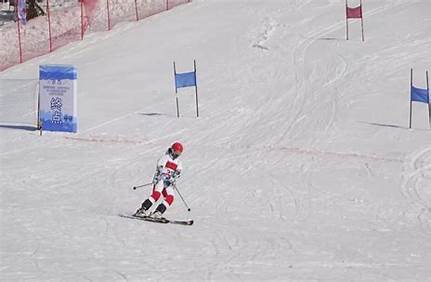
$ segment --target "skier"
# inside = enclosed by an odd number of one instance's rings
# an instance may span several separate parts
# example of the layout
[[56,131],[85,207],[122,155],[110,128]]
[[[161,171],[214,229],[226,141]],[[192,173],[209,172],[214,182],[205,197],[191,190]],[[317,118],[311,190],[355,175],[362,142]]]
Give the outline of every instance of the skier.
[[[152,181],[153,187],[151,196],[143,202],[141,206],[134,215],[140,217],[150,216],[154,218],[162,218],[162,214],[171,206],[174,200],[174,186],[176,181],[180,176],[182,168],[182,164],[178,158],[182,153],[183,147],[181,143],[175,141],[163,156],[158,160],[155,174]],[[158,205],[154,212],[150,213],[149,210],[153,204],[159,200],[162,195],[163,197],[163,202]]]

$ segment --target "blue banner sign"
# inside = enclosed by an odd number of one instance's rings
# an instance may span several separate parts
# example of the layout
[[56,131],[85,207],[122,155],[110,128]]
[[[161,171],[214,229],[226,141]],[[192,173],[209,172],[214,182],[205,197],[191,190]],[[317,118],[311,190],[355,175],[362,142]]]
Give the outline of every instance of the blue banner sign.
[[77,71],[75,67],[70,65],[41,65],[39,69],[39,100],[40,104],[39,109],[39,119],[42,130],[72,132],[77,132],[78,123],[77,108]]

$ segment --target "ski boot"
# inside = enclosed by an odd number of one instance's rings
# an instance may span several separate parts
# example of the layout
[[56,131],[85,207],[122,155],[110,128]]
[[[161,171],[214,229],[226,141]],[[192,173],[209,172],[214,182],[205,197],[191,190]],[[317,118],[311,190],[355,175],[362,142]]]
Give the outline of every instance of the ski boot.
[[151,214],[148,211],[142,208],[139,208],[133,215],[133,216],[140,217],[147,217]]
[[150,218],[151,217],[155,219],[165,219],[162,217],[162,213],[161,212],[156,210],[155,212],[154,210],[154,212],[150,214]]

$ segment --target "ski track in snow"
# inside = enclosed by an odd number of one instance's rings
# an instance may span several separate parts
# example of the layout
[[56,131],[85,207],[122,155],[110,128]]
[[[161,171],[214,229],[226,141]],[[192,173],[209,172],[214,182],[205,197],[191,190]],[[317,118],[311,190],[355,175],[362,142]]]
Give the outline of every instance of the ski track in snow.
[[408,157],[409,161],[405,163],[403,175],[403,180],[401,190],[402,193],[411,206],[411,209],[405,212],[405,216],[408,217],[413,215],[419,223],[422,230],[426,235],[431,235],[431,190],[429,192],[431,180],[431,146],[414,153]]
[[[304,71],[304,66],[308,49],[318,40],[315,38],[322,38],[344,26],[342,22],[333,25],[321,31],[309,34],[305,36],[306,39],[299,43],[294,52],[294,58],[296,73],[296,94],[295,98],[291,104],[291,109],[297,112],[292,121],[287,127],[287,131],[282,135],[281,139],[284,139],[291,134],[297,123],[302,121],[306,115],[306,110],[305,105],[311,93],[309,90],[313,84],[313,80],[311,76],[307,79],[305,74],[310,71]],[[279,183],[275,183],[271,185],[274,195],[291,195],[290,198],[279,197],[268,203],[272,212],[277,211],[275,217],[285,221],[286,219],[286,214],[293,213],[295,220],[301,220],[301,214],[306,218],[309,216],[305,212],[309,210],[307,204],[290,188]],[[266,46],[265,43],[270,41],[272,36],[276,31],[278,24],[274,18],[266,18],[263,23],[263,32],[257,37],[258,41],[251,46],[272,52],[272,48]],[[229,252],[235,249],[241,248],[238,241],[240,236],[229,238],[233,233],[221,235],[218,241],[214,242],[214,246],[218,253],[225,253],[220,250],[224,244]],[[343,80],[349,68],[349,64],[342,55],[337,54],[340,63],[335,65],[342,65],[341,69],[337,66],[336,70],[328,74],[335,73],[334,78],[328,78],[323,87],[329,87],[333,84],[335,85],[338,80]],[[328,98],[327,103],[330,105],[327,117],[323,127],[325,132],[329,130],[334,122],[337,111],[337,100],[334,96]],[[303,167],[302,172],[303,178],[308,181],[304,185],[312,195],[313,191],[313,185],[309,180],[313,178],[309,167]],[[384,157],[369,156],[358,154],[354,154],[332,153],[333,156],[337,156],[341,158],[349,157],[353,157],[385,160]],[[292,212],[288,212],[282,207],[287,205],[293,207]],[[253,256],[248,260],[253,260],[254,257],[263,256],[265,252]],[[240,259],[233,255],[227,262]],[[401,160],[388,158],[388,161],[402,162]],[[378,8],[375,13],[385,11]],[[209,273],[208,279],[212,278],[211,273]],[[313,153],[318,156],[319,152],[316,151]],[[288,241],[291,249],[293,244]],[[285,193],[280,193],[280,188]],[[339,94],[335,86],[335,91]],[[319,142],[316,138],[315,143]],[[317,124],[321,125],[321,121]],[[255,191],[259,194],[259,190]],[[330,198],[334,196],[329,195]],[[294,203],[293,205],[288,203]]]
[[[308,101],[314,99],[310,95],[316,96],[315,99],[322,99],[317,90],[313,90],[313,85],[314,77],[308,74],[310,70],[304,68],[309,66],[305,64],[307,51],[320,39],[344,27],[345,21],[334,23],[328,27],[318,31],[313,31],[303,36],[305,39],[298,44],[293,53],[293,59],[295,66],[296,73],[295,80],[295,88],[296,95],[290,106],[290,111],[297,112],[293,115],[293,120],[289,122],[286,131],[281,136],[281,141],[290,135],[290,139],[300,134],[301,130],[295,134],[294,131],[296,127],[299,128],[299,124],[305,119],[309,117],[308,112],[311,112],[315,109],[309,110],[305,106]],[[316,105],[327,104],[330,106],[324,110],[329,112],[324,121],[314,121],[314,125],[318,125],[320,128],[324,127],[324,132],[327,132],[334,122],[337,112],[337,106],[340,94],[336,86],[337,81],[345,81],[345,76],[350,68],[349,63],[342,55],[336,54],[340,61],[342,66],[341,71],[337,68],[324,74],[330,74],[336,73],[335,77],[329,78],[323,87],[328,87],[334,84],[334,91],[336,95],[322,98],[326,99],[319,103],[310,103]],[[390,7],[380,7],[366,12],[364,17],[373,16],[391,9],[395,6]],[[318,65],[318,63],[313,65],[313,69],[311,70],[311,74],[322,75],[322,72],[313,72]],[[311,2],[303,1],[300,6],[301,7],[308,5]],[[315,139],[314,143],[318,143],[319,139]],[[339,44],[337,39],[337,45]]]

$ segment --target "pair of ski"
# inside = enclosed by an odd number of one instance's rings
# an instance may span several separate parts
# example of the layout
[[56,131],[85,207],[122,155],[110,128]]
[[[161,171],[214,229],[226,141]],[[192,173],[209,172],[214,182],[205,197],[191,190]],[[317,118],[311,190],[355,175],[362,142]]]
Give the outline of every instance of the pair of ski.
[[164,218],[156,218],[149,216],[139,216],[123,214],[120,214],[120,217],[139,220],[144,221],[159,223],[166,224],[171,224],[188,225],[192,225],[194,221],[190,219],[191,220],[171,220]]

